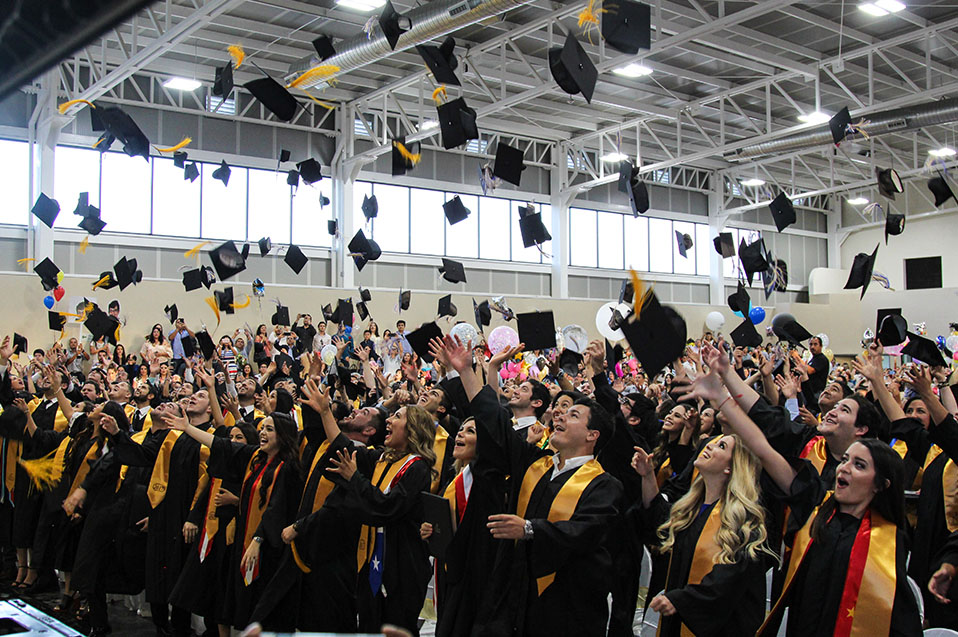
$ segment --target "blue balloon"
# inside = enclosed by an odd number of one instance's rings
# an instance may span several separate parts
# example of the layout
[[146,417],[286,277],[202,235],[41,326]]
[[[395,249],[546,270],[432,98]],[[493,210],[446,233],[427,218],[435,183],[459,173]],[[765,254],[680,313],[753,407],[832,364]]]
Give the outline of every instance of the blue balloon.
[[48,310],[52,309],[55,303],[55,300],[53,296],[49,295],[45,297],[44,296],[43,302],[45,306]]
[[753,324],[759,324],[763,322],[766,318],[766,314],[765,309],[759,306],[755,306],[750,310],[749,314],[749,318]]

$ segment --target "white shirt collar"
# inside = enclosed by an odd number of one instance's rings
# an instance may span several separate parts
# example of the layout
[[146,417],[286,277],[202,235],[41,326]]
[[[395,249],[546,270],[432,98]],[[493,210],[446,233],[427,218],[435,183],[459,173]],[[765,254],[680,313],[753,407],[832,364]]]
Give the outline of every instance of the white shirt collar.
[[144,418],[150,413],[151,409],[151,408],[148,404],[147,406],[139,408],[136,410],[139,416]]
[[577,469],[588,462],[594,458],[590,455],[574,457],[566,459],[563,467],[560,471],[558,467],[559,463],[559,456],[557,454],[552,456],[554,468],[550,479],[554,479],[560,475],[569,471]]
[[527,417],[515,418],[513,426],[514,430],[519,430],[524,429],[536,423],[538,419],[534,416],[525,416]]

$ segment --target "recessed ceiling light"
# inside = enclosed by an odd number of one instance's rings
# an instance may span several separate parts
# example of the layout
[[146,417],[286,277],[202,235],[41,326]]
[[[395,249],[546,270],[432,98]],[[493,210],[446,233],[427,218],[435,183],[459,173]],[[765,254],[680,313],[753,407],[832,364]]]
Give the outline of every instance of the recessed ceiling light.
[[336,0],[337,5],[355,10],[367,12],[380,8],[385,4],[385,0]]
[[951,157],[956,155],[956,150],[950,147],[945,146],[941,148],[929,150],[929,154],[935,157]]
[[800,122],[808,124],[818,124],[826,122],[830,120],[830,116],[819,111],[815,111],[807,114],[800,114],[797,118]]
[[752,178],[741,181],[741,185],[747,187],[756,187],[764,185],[766,183],[764,180],[757,178]]
[[625,161],[629,157],[623,153],[617,152],[611,152],[607,154],[602,156],[601,160],[605,162],[618,162]]
[[888,11],[881,8],[874,3],[870,2],[865,2],[858,5],[860,10],[865,13],[872,16],[876,17],[880,17],[888,15]]
[[635,78],[650,75],[653,71],[651,68],[641,64],[636,63],[632,63],[613,70],[613,73],[620,76],[631,78]]
[[846,200],[851,205],[857,206],[864,205],[869,203],[869,199],[862,197],[857,197]]
[[905,9],[907,5],[897,0],[875,0],[874,5],[881,9],[890,13],[896,13]]
[[182,77],[172,77],[163,83],[164,87],[176,90],[187,91],[194,91],[202,85],[200,81]]

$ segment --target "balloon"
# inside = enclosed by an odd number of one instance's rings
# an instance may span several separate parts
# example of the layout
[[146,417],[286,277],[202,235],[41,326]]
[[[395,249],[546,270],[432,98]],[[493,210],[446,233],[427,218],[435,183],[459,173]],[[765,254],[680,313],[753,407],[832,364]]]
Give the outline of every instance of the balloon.
[[562,328],[562,332],[566,348],[580,354],[584,353],[588,345],[589,340],[586,331],[580,326],[573,323]]
[[944,337],[940,335],[939,334],[936,338],[936,343],[939,349],[943,349],[947,347],[946,342]]
[[335,359],[337,353],[337,349],[334,344],[330,343],[323,347],[321,351],[321,358],[323,362],[327,365],[332,364]]
[[53,296],[48,295],[44,297],[43,302],[45,306],[48,310],[53,308],[52,307],[54,306],[55,300]]
[[63,297],[65,293],[65,289],[61,286],[57,286],[53,291],[53,295],[56,301],[60,301]]
[[754,306],[749,312],[749,319],[752,323],[756,325],[761,323],[766,319],[766,313],[763,307],[758,306]]
[[253,295],[258,298],[264,297],[265,293],[265,284],[261,279],[257,278],[252,281],[252,287]]
[[[609,302],[602,305],[596,313],[595,320],[596,329],[603,337],[613,343],[617,342],[624,339],[624,335],[620,328],[613,328],[610,324],[614,311],[618,311],[622,319],[626,317],[630,311],[627,305],[623,304],[620,305],[614,302]],[[626,313],[621,313],[624,306]]]
[[512,328],[508,326],[499,326],[492,330],[487,341],[488,346],[492,354],[497,354],[509,348],[519,345],[519,338],[517,332]]
[[821,333],[816,336],[821,342],[823,348],[828,348],[830,341],[828,335],[824,333]]
[[525,352],[522,357],[523,361],[530,366],[534,366],[537,360],[537,356],[532,352]]
[[56,279],[57,279],[58,284],[62,283],[62,282],[64,278],[64,274],[62,271],[58,271]]
[[807,349],[805,349],[802,354],[802,360],[807,363],[811,361],[812,355],[811,351]]
[[476,330],[471,324],[464,322],[455,324],[450,331],[450,336],[457,337],[464,347],[471,350],[478,342],[478,334]]
[[950,335],[945,339],[946,347],[953,352],[958,351],[958,335]]
[[830,349],[827,348],[823,350],[823,353],[829,361],[830,362],[832,361],[834,357],[834,352]]
[[561,329],[556,329],[556,350],[558,350],[557,355],[561,350],[565,349],[565,339],[563,333]]
[[901,355],[903,348],[908,344],[909,340],[907,336],[904,342],[894,346],[888,346],[883,348],[884,354],[896,356]]
[[776,336],[780,339],[786,339],[786,333],[784,329],[787,325],[795,321],[794,316],[788,313],[781,313],[774,316],[771,322],[771,327],[775,336]]
[[717,311],[713,311],[708,314],[705,320],[706,327],[713,332],[719,330],[725,325],[725,319],[723,314]]

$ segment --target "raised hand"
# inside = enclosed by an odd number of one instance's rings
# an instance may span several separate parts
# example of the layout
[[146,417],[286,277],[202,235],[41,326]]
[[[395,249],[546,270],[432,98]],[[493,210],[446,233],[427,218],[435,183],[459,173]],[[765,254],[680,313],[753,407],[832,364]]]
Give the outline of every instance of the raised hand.
[[514,347],[506,349],[492,356],[489,361],[489,365],[498,367],[504,362],[514,357],[516,354],[520,353],[524,350],[525,344],[521,343]]
[[781,375],[777,375],[774,380],[774,382],[786,399],[796,398],[799,388],[796,378],[790,375],[787,378]]
[[5,335],[0,346],[0,364],[6,364],[13,355],[13,348],[11,336]]
[[350,480],[357,470],[356,455],[356,451],[350,452],[342,449],[337,451],[336,458],[330,458],[331,467],[327,470],[338,474],[345,480]]
[[929,396],[933,394],[930,370],[927,366],[916,367],[905,371],[907,380],[921,396]]
[[700,399],[708,401],[719,401],[725,398],[726,392],[725,386],[717,371],[714,369],[710,373],[699,377],[683,388],[680,392],[678,400],[695,399]]
[[634,446],[634,454],[631,463],[632,468],[642,477],[650,476],[654,471],[652,460],[652,456],[639,446]]
[[708,343],[704,343],[702,347],[702,352],[703,360],[708,367],[722,376],[729,371],[729,362],[727,357],[721,347],[721,340],[718,348]]
[[322,413],[326,411],[330,408],[329,393],[329,389],[320,387],[313,378],[307,378],[301,390],[305,398],[300,398],[299,403],[307,405],[317,413]]
[[458,338],[446,334],[443,340],[445,353],[445,357],[451,367],[461,373],[470,367],[472,362],[472,354],[461,342]]
[[883,381],[883,371],[880,360],[882,359],[869,356],[860,355],[851,362],[852,366],[857,372],[861,374],[871,383],[873,388]]
[[586,359],[591,367],[593,376],[599,375],[604,372],[605,364],[605,350],[603,342],[599,340],[591,340],[586,349]]

